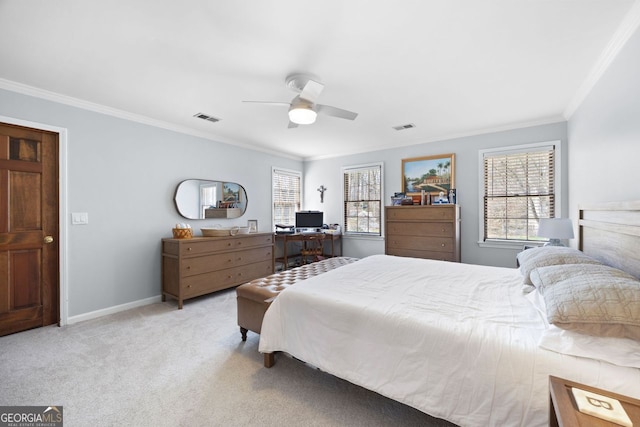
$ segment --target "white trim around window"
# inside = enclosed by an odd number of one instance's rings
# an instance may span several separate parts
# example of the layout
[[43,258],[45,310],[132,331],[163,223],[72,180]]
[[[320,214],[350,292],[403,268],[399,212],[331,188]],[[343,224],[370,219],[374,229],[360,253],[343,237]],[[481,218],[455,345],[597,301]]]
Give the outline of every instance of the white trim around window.
[[484,240],[485,232],[485,222],[484,199],[485,195],[484,176],[484,161],[485,155],[513,154],[538,150],[547,147],[554,146],[554,188],[555,200],[554,205],[555,213],[555,217],[561,217],[562,209],[561,178],[563,174],[562,167],[562,145],[560,140],[550,141],[510,146],[500,147],[491,149],[479,150],[478,161],[478,169],[479,195],[478,199],[479,207],[478,214],[479,226],[479,232],[478,245],[482,247],[512,249],[520,249],[525,245],[534,245],[545,243],[525,240],[505,240],[493,239],[486,241]]
[[[341,167],[342,177],[342,222],[343,236],[349,238],[357,238],[378,240],[383,239],[384,233],[384,203],[383,199],[384,195],[384,166],[383,162],[377,162],[364,164]],[[379,203],[379,216],[377,219],[379,227],[379,232],[366,232],[348,231],[346,222],[348,215],[346,211],[347,201],[347,189],[345,179],[346,174],[353,172],[361,172],[368,170],[379,170],[379,190],[378,199],[368,199]]]
[[[272,167],[272,225],[275,230],[275,224],[281,222],[286,222],[288,223],[283,225],[295,225],[295,212],[299,211],[301,208],[303,197],[303,180],[301,171],[287,169],[276,167]],[[298,194],[286,201],[280,200],[282,202],[292,204],[292,208],[288,212],[289,220],[281,219],[282,215],[276,215],[275,208],[278,195],[276,187],[276,177],[279,177],[279,180],[290,178],[292,180],[290,184],[294,184],[294,189]],[[298,188],[295,188],[296,184]]]

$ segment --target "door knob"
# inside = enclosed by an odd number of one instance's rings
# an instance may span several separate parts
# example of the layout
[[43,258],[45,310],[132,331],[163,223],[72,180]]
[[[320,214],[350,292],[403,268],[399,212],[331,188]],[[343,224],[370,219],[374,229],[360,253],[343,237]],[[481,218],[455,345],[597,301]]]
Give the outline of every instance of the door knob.
[[44,237],[44,243],[49,244],[53,242],[54,240],[53,236],[52,236],[49,235]]

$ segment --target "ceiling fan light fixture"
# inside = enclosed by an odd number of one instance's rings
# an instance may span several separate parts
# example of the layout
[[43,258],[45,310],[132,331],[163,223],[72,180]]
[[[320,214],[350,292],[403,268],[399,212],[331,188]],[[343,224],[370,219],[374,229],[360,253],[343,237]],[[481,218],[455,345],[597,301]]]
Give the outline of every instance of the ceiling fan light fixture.
[[307,106],[292,106],[289,110],[288,114],[291,122],[302,125],[312,124],[316,121],[317,113],[311,108]]

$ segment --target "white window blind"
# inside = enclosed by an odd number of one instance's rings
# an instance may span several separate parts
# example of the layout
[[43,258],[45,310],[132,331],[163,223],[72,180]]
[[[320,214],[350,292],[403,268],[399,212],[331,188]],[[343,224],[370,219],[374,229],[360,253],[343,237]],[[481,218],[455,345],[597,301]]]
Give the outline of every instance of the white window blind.
[[381,235],[382,189],[382,164],[377,164],[343,168],[344,198],[344,234]]
[[301,173],[296,171],[292,171],[274,168],[272,173],[273,189],[273,224],[290,225],[295,225],[295,213],[301,209]]
[[205,213],[206,209],[213,207],[217,207],[216,204],[217,196],[216,198],[217,189],[215,184],[211,185],[200,184],[200,206],[202,218],[206,218]]
[[554,217],[556,206],[555,171],[555,146],[546,146],[524,147],[512,150],[499,152],[487,152],[483,153],[484,173],[484,241],[496,240],[539,241],[544,239],[537,237],[540,218]]

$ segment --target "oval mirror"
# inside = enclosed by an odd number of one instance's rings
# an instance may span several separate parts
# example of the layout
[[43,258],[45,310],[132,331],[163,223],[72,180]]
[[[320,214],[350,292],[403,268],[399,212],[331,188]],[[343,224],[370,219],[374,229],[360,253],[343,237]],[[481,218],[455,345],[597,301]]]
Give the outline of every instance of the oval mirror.
[[174,198],[176,207],[180,215],[188,219],[214,219],[237,218],[241,216],[245,213],[248,202],[246,191],[241,185],[236,183],[206,180],[189,179],[181,182],[177,187]]

